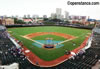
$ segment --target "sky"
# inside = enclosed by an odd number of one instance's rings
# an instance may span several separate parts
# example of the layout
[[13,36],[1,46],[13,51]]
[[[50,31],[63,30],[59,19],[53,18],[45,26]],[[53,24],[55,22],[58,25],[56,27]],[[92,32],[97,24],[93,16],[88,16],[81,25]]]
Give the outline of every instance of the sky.
[[[52,14],[50,13],[54,13],[56,12],[56,8],[61,8],[62,10],[62,14],[64,15],[66,10],[67,11],[69,12],[69,15],[85,16],[90,16],[90,18],[96,19],[100,19],[100,5],[77,5],[73,6],[71,5],[67,5],[67,2],[69,1],[74,2],[78,1],[76,2],[79,2],[83,0],[80,0],[0,0],[0,16],[1,16],[5,15],[10,16],[14,15],[15,17],[15,15],[22,16],[30,14],[28,15],[34,15],[38,14],[40,16],[47,15],[48,17]],[[93,1],[97,2],[100,2],[100,0],[84,0],[83,1],[84,2],[95,2]]]

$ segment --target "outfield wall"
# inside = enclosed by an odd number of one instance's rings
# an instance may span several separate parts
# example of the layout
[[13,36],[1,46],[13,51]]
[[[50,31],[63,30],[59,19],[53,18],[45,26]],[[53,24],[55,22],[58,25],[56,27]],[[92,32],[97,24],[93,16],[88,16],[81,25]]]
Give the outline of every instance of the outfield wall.
[[81,25],[77,26],[79,25],[68,24],[60,25],[38,25],[26,24],[20,24],[18,25],[6,25],[7,28],[12,28],[16,27],[14,28],[19,27],[31,27],[44,26],[57,26],[68,27],[77,28],[84,29],[88,29],[92,30],[94,28],[92,27]]

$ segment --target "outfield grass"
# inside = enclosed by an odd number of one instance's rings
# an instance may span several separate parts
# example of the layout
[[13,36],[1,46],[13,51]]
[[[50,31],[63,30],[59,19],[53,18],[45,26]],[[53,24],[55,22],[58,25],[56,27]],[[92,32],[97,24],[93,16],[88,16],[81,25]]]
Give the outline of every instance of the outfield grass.
[[[80,47],[80,44],[84,41],[85,37],[87,34],[87,33],[91,33],[91,31],[90,30],[82,29],[73,28],[65,27],[50,26],[44,26],[40,27],[31,27],[17,28],[9,28],[8,31],[13,31],[11,32],[10,32],[15,38],[22,41],[24,45],[38,56],[42,59],[48,61],[50,61],[62,56],[65,54],[65,50],[72,50],[78,47],[79,45]],[[65,42],[63,47],[55,49],[50,50],[42,49],[44,48],[39,48],[35,46],[32,45],[33,41],[31,41],[20,36],[23,36],[31,33],[35,33],[36,32],[58,32],[72,35],[77,37],[79,37],[71,41],[67,42]],[[55,37],[55,35],[49,35],[50,38],[52,36],[55,40],[62,39],[62,40],[65,38],[61,37],[57,36],[59,37]],[[40,36],[33,38],[36,39],[46,39],[44,38],[49,36],[46,35],[44,36]],[[75,45],[77,46],[73,46],[73,43],[77,44]]]

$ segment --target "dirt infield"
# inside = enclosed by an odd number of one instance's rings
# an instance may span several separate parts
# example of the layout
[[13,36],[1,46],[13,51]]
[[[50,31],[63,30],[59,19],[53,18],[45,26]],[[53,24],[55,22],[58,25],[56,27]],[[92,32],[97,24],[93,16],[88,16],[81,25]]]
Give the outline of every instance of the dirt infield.
[[76,38],[77,38],[77,37],[67,34],[56,32],[35,32],[37,33],[32,33],[24,36],[20,36],[22,37],[35,42],[41,45],[43,45],[43,44],[39,42],[32,39],[30,38],[33,38],[37,36],[46,35],[51,34],[49,35],[54,35],[62,37],[68,40],[65,40],[59,43],[55,44],[55,46],[59,44],[61,44],[72,40]]
[[33,33],[26,35],[25,36],[25,37],[32,38],[37,37],[35,36],[47,35],[49,34],[59,36],[64,38],[69,39],[75,38],[76,37],[68,34],[67,34],[56,32],[36,32],[38,33]]

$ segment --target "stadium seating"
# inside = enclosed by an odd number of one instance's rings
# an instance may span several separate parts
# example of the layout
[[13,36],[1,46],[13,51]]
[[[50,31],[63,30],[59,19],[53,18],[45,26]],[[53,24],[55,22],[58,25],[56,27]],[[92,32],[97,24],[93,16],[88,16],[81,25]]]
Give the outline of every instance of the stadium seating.
[[100,58],[100,52],[99,54],[100,50],[100,34],[97,32],[93,31],[92,42],[91,47],[89,49],[85,50],[86,51],[82,54],[78,54],[73,58],[71,58],[64,62],[59,65],[58,65],[54,67],[44,68],[46,67],[38,67],[30,63],[23,53],[24,52],[18,51],[18,50],[17,48],[9,38],[6,31],[3,29],[4,30],[0,30],[0,59],[1,65],[7,65],[11,64],[15,62],[19,64],[19,69],[91,69],[93,65],[94,66]]

